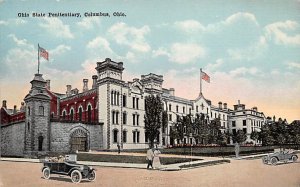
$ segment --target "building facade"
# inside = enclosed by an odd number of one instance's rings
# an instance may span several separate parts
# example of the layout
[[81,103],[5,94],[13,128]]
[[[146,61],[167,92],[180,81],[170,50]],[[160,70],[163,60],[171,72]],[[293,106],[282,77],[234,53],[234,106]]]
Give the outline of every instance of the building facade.
[[[8,155],[13,154],[8,146],[16,142],[22,143],[16,154],[28,154],[46,152],[68,152],[77,150],[82,151],[106,149],[117,149],[118,144],[124,149],[141,149],[148,148],[148,139],[144,129],[145,101],[145,97],[151,94],[155,94],[161,96],[165,110],[168,117],[168,124],[166,128],[161,130],[157,141],[160,146],[166,146],[181,143],[193,144],[200,143],[199,140],[190,135],[186,135],[182,143],[178,140],[173,140],[170,136],[171,128],[177,120],[178,117],[185,116],[189,114],[194,117],[198,114],[203,114],[208,121],[216,119],[220,119],[222,129],[225,131],[227,129],[234,133],[238,129],[245,129],[249,139],[249,133],[264,123],[264,117],[263,113],[257,112],[257,107],[247,111],[243,105],[234,105],[234,110],[227,108],[227,103],[218,102],[217,106],[212,105],[212,102],[204,97],[202,93],[194,100],[190,100],[175,96],[175,88],[163,88],[163,76],[151,73],[132,80],[125,82],[122,77],[124,69],[122,62],[115,62],[108,58],[102,62],[98,62],[96,67],[97,75],[92,75],[92,86],[89,90],[88,83],[88,79],[83,79],[83,88],[81,93],[78,88],[72,89],[72,85],[67,85],[66,93],[56,93],[50,89],[50,80],[44,80],[41,74],[35,74],[34,78],[31,82],[32,87],[21,106],[20,110],[15,109],[9,110],[6,106],[6,101],[3,101],[3,105],[1,109],[1,130],[2,134],[1,143],[1,151]],[[14,131],[20,131],[21,136],[14,137]],[[246,126],[243,124],[246,119]]]

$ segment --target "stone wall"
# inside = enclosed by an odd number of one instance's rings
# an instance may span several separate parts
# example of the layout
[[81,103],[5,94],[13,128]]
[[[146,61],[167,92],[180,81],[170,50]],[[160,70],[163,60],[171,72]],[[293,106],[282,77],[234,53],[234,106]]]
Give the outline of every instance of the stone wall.
[[25,122],[19,122],[21,123],[17,123],[10,125],[1,127],[1,155],[4,156],[23,156],[24,146],[25,125]]
[[102,125],[91,125],[79,123],[69,123],[55,122],[51,122],[51,140],[50,151],[53,152],[70,152],[71,148],[70,141],[71,135],[75,130],[80,129],[87,133],[88,137],[87,142],[88,140],[88,149],[92,150],[96,150],[103,149],[103,136]]

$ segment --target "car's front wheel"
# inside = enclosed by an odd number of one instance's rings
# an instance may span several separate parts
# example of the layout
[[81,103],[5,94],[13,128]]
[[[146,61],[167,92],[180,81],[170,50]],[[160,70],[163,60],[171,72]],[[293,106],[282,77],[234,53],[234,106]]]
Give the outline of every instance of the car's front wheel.
[[71,179],[73,183],[80,183],[82,178],[82,175],[80,171],[76,170],[72,171],[71,175]]
[[44,179],[49,179],[50,177],[50,169],[48,168],[44,168],[43,171],[43,175]]
[[94,170],[90,173],[89,172],[88,179],[90,181],[95,181],[96,177],[96,174]]
[[270,161],[270,162],[272,165],[276,165],[278,161],[279,160],[275,157],[272,157]]
[[298,157],[295,155],[292,156],[292,161],[295,162],[297,161]]
[[265,164],[269,163],[268,162],[268,158],[269,157],[265,156],[262,158],[262,162]]

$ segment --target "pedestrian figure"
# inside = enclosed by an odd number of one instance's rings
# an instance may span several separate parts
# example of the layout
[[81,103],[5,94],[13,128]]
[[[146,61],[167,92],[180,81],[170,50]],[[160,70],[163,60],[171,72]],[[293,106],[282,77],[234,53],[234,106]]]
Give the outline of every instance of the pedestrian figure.
[[118,154],[120,154],[120,146],[118,142],[117,146],[118,150]]
[[156,149],[154,151],[153,166],[154,169],[159,169],[161,166],[161,164],[159,156],[161,153],[158,149],[156,145]]
[[154,154],[153,149],[149,148],[147,152],[146,159],[148,163],[147,168],[148,169],[149,169],[150,165],[153,170],[153,166],[152,163],[153,165],[153,160]]
[[235,152],[236,158],[239,158],[239,154],[240,148],[238,143],[235,143]]

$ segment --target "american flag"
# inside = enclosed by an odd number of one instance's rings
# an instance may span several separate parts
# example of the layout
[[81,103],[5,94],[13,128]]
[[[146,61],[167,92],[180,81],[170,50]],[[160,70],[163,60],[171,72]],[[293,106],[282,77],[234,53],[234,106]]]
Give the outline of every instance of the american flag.
[[49,55],[48,50],[47,52],[44,48],[40,47],[39,46],[39,50],[40,56],[47,60],[49,60]]
[[206,73],[201,71],[201,78],[207,82],[210,83],[210,78]]

